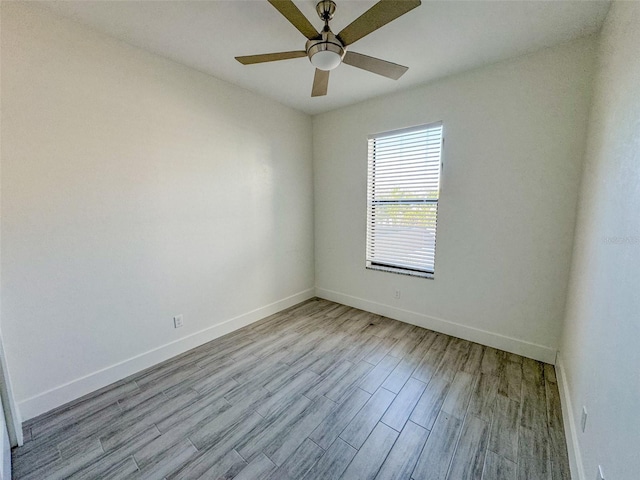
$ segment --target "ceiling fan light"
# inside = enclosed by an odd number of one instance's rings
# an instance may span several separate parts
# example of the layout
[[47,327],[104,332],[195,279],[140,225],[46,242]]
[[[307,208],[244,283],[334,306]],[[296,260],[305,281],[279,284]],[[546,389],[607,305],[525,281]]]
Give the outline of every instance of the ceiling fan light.
[[342,58],[340,54],[336,52],[328,50],[323,50],[315,53],[310,59],[311,63],[317,68],[321,70],[329,71],[334,69],[340,65]]
[[339,66],[345,54],[345,48],[338,38],[329,30],[325,29],[322,33],[321,38],[307,41],[306,50],[308,56],[312,64],[318,69],[328,71],[332,70]]

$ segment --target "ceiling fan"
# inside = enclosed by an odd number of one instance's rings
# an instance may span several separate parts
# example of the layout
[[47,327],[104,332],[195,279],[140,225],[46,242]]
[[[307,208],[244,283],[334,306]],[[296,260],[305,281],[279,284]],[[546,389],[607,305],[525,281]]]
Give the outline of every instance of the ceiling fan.
[[308,39],[304,50],[234,57],[241,63],[245,65],[305,57],[309,58],[312,64],[316,67],[311,96],[313,97],[327,95],[329,72],[343,63],[396,80],[400,78],[408,69],[407,67],[358,53],[347,51],[347,47],[353,43],[420,5],[421,0],[381,0],[342,30],[336,35],[330,30],[329,23],[335,14],[336,4],[331,0],[320,0],[316,6],[316,11],[325,25],[320,34],[291,0],[267,0]]

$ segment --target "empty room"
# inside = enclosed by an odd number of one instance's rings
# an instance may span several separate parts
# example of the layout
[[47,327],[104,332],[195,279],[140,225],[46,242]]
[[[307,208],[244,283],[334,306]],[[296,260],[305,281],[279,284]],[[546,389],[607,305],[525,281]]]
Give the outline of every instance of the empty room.
[[0,1],[0,479],[471,480],[639,480],[640,472],[640,2],[617,0],[119,0]]

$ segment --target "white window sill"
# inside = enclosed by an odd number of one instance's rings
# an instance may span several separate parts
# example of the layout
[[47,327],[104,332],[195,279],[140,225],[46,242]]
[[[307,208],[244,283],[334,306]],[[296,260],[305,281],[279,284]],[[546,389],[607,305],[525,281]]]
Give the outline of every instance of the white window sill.
[[399,268],[386,266],[372,265],[367,265],[365,269],[381,271],[422,278],[430,279],[434,279],[434,273],[423,272],[415,271]]

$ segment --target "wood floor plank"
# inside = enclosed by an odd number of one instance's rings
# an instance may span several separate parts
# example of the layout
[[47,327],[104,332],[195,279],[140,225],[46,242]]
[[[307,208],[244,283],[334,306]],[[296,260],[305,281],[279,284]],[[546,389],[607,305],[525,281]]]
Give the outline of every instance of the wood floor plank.
[[571,480],[569,462],[567,448],[565,437],[563,431],[555,428],[549,428],[549,446],[550,464],[552,480]]
[[25,446],[18,448],[14,448],[12,452],[12,473],[14,478],[23,478],[31,472],[55,463],[61,459],[60,453],[55,444],[40,447],[34,449],[30,449],[29,453],[15,453],[28,448],[29,443],[25,443]]
[[[85,434],[82,430],[70,428],[63,431],[65,432],[58,432],[50,436],[45,436],[25,442],[23,446],[12,450],[12,465],[19,471],[28,471],[61,458],[63,458],[60,454],[58,447],[59,443],[82,435],[85,443],[89,442],[92,433]],[[112,406],[117,409],[117,405]]]
[[484,353],[481,364],[481,372],[487,374],[496,376],[500,376],[502,369],[502,367],[506,353],[487,346]]
[[164,433],[177,424],[186,425],[194,425],[200,421],[212,415],[218,415],[227,409],[231,408],[231,404],[224,398],[224,394],[231,388],[235,386],[235,382],[231,380],[225,387],[221,387],[220,392],[215,395],[203,396],[179,410],[173,412],[171,415],[157,421],[155,423],[159,430]]
[[344,429],[366,403],[370,399],[371,395],[360,389],[356,389],[344,403],[343,403],[329,415],[325,419],[321,424],[316,427],[309,437],[312,440],[325,450],[331,445]]
[[506,362],[507,361],[518,363],[522,365],[525,358],[525,357],[522,356],[511,352],[503,352],[504,357]]
[[407,354],[390,374],[382,386],[393,393],[398,393],[416,369],[437,337],[435,333],[430,331],[426,331],[421,341]]
[[517,402],[521,402],[522,376],[522,366],[520,363],[512,362],[505,362],[504,367],[499,386],[499,393]]
[[562,412],[559,391],[556,383],[549,382],[545,381],[545,391],[546,401],[547,421],[548,427],[559,431],[563,431],[563,425]]
[[157,423],[156,426],[162,434],[173,431],[179,436],[186,436],[192,432],[198,430],[200,426],[205,425],[217,418],[233,407],[223,398],[216,399],[212,402],[207,402],[208,399],[204,398],[186,408],[184,412],[178,412],[171,416]]
[[534,384],[539,385],[543,385],[544,381],[544,367],[542,363],[532,359],[528,358],[522,358],[522,366],[523,378]]
[[104,453],[99,440],[96,438],[89,442],[84,450],[66,459],[62,458],[52,463],[43,465],[25,474],[22,478],[30,480],[39,480],[44,478],[56,480],[60,479],[65,479],[98,460]]
[[398,431],[401,431],[426,388],[424,383],[414,378],[410,378],[395,399],[385,414],[382,418],[382,422]]
[[33,439],[47,435],[51,435],[53,432],[68,428],[69,423],[79,424],[85,418],[94,416],[96,411],[101,411],[103,407],[114,404],[129,393],[141,391],[135,382],[131,381],[111,388],[103,389],[98,393],[89,395],[75,402],[65,408],[57,410],[56,415],[44,415],[32,420],[28,423]]
[[[270,382],[273,378],[277,378],[277,376],[287,370],[289,366],[279,361],[274,361],[275,354],[268,359],[264,359],[259,365],[260,366],[253,369],[248,369],[232,377],[239,384],[250,382],[257,384],[264,385]],[[280,358],[287,354],[286,350],[277,351],[277,356]]]
[[105,461],[103,465],[98,465],[95,467],[69,478],[87,480],[101,478],[107,478],[111,480],[126,480],[131,478],[138,473],[138,468],[136,463],[132,456],[128,456],[123,460],[118,460],[114,461],[110,459]]
[[365,330],[364,340],[359,343],[350,353],[347,358],[355,364],[359,362],[364,361],[366,357],[374,351],[383,341],[380,337],[370,334],[367,335]]
[[373,394],[385,381],[388,375],[390,374],[400,361],[399,358],[387,355],[364,377],[358,386],[369,393]]
[[[316,342],[309,345],[305,348],[297,350],[295,354],[289,354],[284,360],[291,368],[295,368],[298,372],[306,370],[326,354],[330,349],[325,348],[327,343],[331,340],[331,337],[324,334],[322,334],[320,339]],[[340,360],[344,360],[342,357]]]
[[340,437],[356,449],[359,449],[373,430],[395,397],[394,394],[384,389],[379,389],[368,401],[341,433]]
[[302,393],[309,398],[313,399],[330,391],[341,379],[349,374],[349,372],[353,370],[354,364],[344,359],[341,363],[334,368],[324,377],[317,376],[317,381],[312,384],[304,391]]
[[411,478],[415,480],[445,480],[451,463],[462,427],[462,420],[443,412],[437,419],[429,436],[412,474]]
[[163,478],[187,463],[191,459],[197,455],[197,450],[187,438],[164,451],[162,455],[156,455],[151,463],[142,468],[130,478],[140,480],[153,480]]
[[382,384],[382,387],[394,393],[398,394],[408,380],[419,362],[410,358],[406,358],[401,360],[397,366],[392,370]]
[[[414,326],[409,326],[410,328],[403,333],[397,335],[398,341],[389,351],[388,355],[401,359],[407,355],[420,343],[427,333],[427,330]],[[400,325],[407,325],[400,322],[397,323]]]
[[469,349],[469,353],[467,358],[461,370],[467,373],[475,374],[479,372],[481,367],[482,358],[484,354],[485,347],[481,345],[476,343],[472,343]]
[[[332,370],[334,366],[343,363],[354,348],[352,338],[348,335],[334,331],[327,341],[321,344],[322,349],[317,352],[323,354],[315,356],[312,362],[305,367],[323,377]],[[324,354],[327,352],[331,352],[331,355]]]
[[388,353],[395,345],[399,341],[395,338],[383,337],[381,342],[367,355],[363,359],[364,361],[373,365],[377,365]]
[[[100,478],[107,477],[106,472],[110,471],[113,466],[122,462],[158,438],[160,433],[155,425],[152,425],[135,437],[129,439],[125,442],[115,451],[104,454],[82,469],[69,476],[69,480]],[[136,462],[136,471],[139,465]]]
[[172,398],[176,393],[180,393],[188,388],[192,389],[201,394],[207,394],[215,390],[222,384],[233,382],[235,384],[237,384],[229,374],[235,361],[231,359],[227,359],[222,361],[214,363],[204,368],[201,368],[193,374],[179,382],[165,388],[163,392]]
[[433,377],[439,377],[445,379],[452,383],[457,372],[462,369],[467,359],[471,345],[471,342],[456,338],[451,338],[443,355],[438,364],[438,365]]
[[373,366],[365,361],[362,361],[357,364],[344,376],[331,387],[325,394],[326,397],[340,404],[357,386],[361,381],[373,368]]
[[303,478],[303,480],[316,480],[339,479],[358,451],[339,438],[337,438],[326,451],[325,453]]
[[431,430],[439,414],[442,405],[446,397],[450,387],[450,382],[443,378],[436,377],[428,384],[410,416],[410,420],[427,429]]
[[489,450],[486,455],[485,464],[482,480],[513,480],[516,478],[517,470],[517,464],[516,464],[497,454]]
[[199,451],[216,444],[223,439],[228,440],[235,437],[242,438],[265,419],[258,414],[254,412],[247,414],[240,414],[237,416],[226,416],[223,418],[216,418],[201,428],[190,434],[189,438]]
[[246,384],[240,384],[224,394],[224,399],[234,406],[239,408],[242,406],[247,409],[250,408],[256,408],[261,405],[270,398],[273,394],[258,384],[254,384],[250,382]]
[[[190,480],[202,478],[208,478],[204,475],[209,471],[214,469],[214,467],[220,464],[222,459],[232,451],[230,448],[226,453],[222,453],[217,449],[211,447],[202,451],[201,451],[196,455],[186,464],[177,470],[165,476],[167,480]],[[241,468],[245,468],[244,464]]]
[[76,423],[70,423],[64,428],[39,437],[33,440],[28,446],[26,450],[31,462],[33,458],[33,453],[37,453],[37,449],[31,449],[30,446],[40,445],[45,448],[49,445],[56,445],[60,451],[62,458],[68,458],[77,452],[84,449],[89,442],[96,436],[97,432],[101,432],[109,428],[123,417],[123,413],[117,404],[111,404],[94,412],[94,414],[86,416]]
[[519,427],[519,450],[520,454],[518,458],[518,480],[551,480],[550,462],[548,444],[548,437],[536,431],[523,427]]
[[143,415],[133,416],[128,420],[119,426],[117,430],[113,430],[104,434],[99,436],[103,449],[107,452],[112,451],[118,448],[127,440],[135,437],[149,426],[171,417],[173,413],[178,412],[198,399],[198,394],[194,391],[185,391],[180,396],[170,399],[165,397],[163,402],[157,404],[153,410],[145,412]]
[[489,434],[489,423],[471,415],[465,418],[460,439],[455,452],[447,479],[452,480],[464,479],[467,480],[481,480],[482,476]]
[[513,462],[517,462],[518,458],[519,419],[520,405],[516,402],[500,395],[496,396],[496,408],[493,421],[488,449],[500,455]]
[[297,364],[289,365],[288,368],[280,372],[269,381],[262,386],[262,387],[271,393],[276,393],[282,389],[290,380],[296,376],[301,374],[305,370],[303,364],[299,363]]
[[135,449],[132,452],[138,466],[143,469],[156,463],[164,457],[166,452],[170,450],[178,444],[183,444],[184,447],[189,443],[184,434],[180,432],[170,432],[156,437],[150,442],[140,445]]
[[402,480],[409,479],[418,460],[420,454],[426,442],[430,432],[423,428],[412,422],[408,422],[403,429],[382,466],[375,479],[378,480]]
[[[267,397],[256,406],[255,411],[264,417],[269,417],[277,415],[284,410],[293,402],[297,401],[302,394],[309,385],[317,381],[317,374],[309,371],[304,371],[293,379],[286,387],[275,393]],[[304,397],[309,399],[312,397]]]
[[201,369],[187,378],[164,389],[163,393],[170,397],[174,397],[189,389],[196,391],[201,394],[208,394],[215,391],[217,393],[218,389],[227,385],[237,385],[237,382],[225,374],[225,367],[221,367],[217,370],[212,372],[213,368]]
[[478,417],[488,422],[492,420],[495,406],[499,380],[499,377],[485,374],[480,374],[470,401],[468,413]]
[[312,441],[306,438],[304,441],[295,451],[280,467],[273,471],[269,478],[271,480],[297,480],[302,478],[317,462],[324,455],[324,450]]
[[[294,332],[288,332],[283,334],[276,340],[271,342],[266,346],[260,349],[260,351],[255,352],[256,357],[260,358],[264,361],[275,354],[278,354],[276,361],[280,360],[282,354],[286,354],[285,349],[297,341],[298,335]],[[269,363],[270,363],[274,360],[272,359]]]
[[435,332],[430,330],[426,330],[424,334],[422,339],[415,347],[406,357],[413,359],[418,363],[420,363],[436,340],[439,338],[439,334]]
[[217,463],[243,439],[259,425],[263,419],[257,413],[253,412],[241,420],[236,420],[235,423],[226,421],[227,427],[212,428],[214,425],[208,424],[213,431],[209,431],[205,426],[203,434],[199,438],[201,443],[197,444],[191,439],[195,434],[190,436],[189,439],[196,447],[200,451],[190,461],[177,470],[166,476],[168,480],[186,480],[200,477],[209,469]]
[[429,383],[429,382],[437,370],[438,366],[444,355],[451,340],[451,337],[441,334],[437,334],[435,339],[429,349],[412,374],[413,377],[425,383]]
[[347,306],[338,304],[332,304],[324,313],[325,316],[331,318],[336,318],[346,312],[350,310],[352,308]]
[[287,433],[279,436],[263,449],[264,453],[277,465],[282,465],[286,460],[311,433],[337,406],[335,403],[325,397],[319,397],[303,412],[297,422],[291,426]]
[[136,382],[139,386],[141,390],[149,390],[155,392],[161,392],[175,384],[180,382],[190,377],[190,375],[194,374],[200,371],[200,368],[195,364],[188,364],[175,368],[171,368],[161,374],[163,375],[156,375],[154,371],[146,377],[136,379]]
[[398,432],[383,423],[378,423],[371,434],[362,446],[341,478],[343,480],[373,480],[377,474],[398,436]]
[[277,439],[287,434],[294,423],[298,422],[305,410],[312,402],[304,396],[300,395],[295,402],[291,403],[277,416],[265,419],[243,438],[236,442],[235,448],[242,457],[247,461],[251,461]]
[[276,467],[266,455],[260,454],[257,458],[248,464],[235,478],[235,480],[260,480],[268,478],[269,475]]
[[524,379],[522,386],[521,419],[521,425],[541,432],[546,432],[548,422],[547,413],[547,405],[545,387],[544,382],[540,383],[536,380],[528,379]]
[[549,364],[544,364],[544,373],[545,381],[556,384],[557,383],[556,372],[554,366]]
[[442,411],[446,412],[461,419],[465,416],[473,388],[477,379],[474,375],[460,371],[456,374],[442,406]]
[[203,473],[200,477],[202,479],[231,479],[237,476],[239,472],[245,468],[248,464],[235,450],[231,450],[216,463]]

